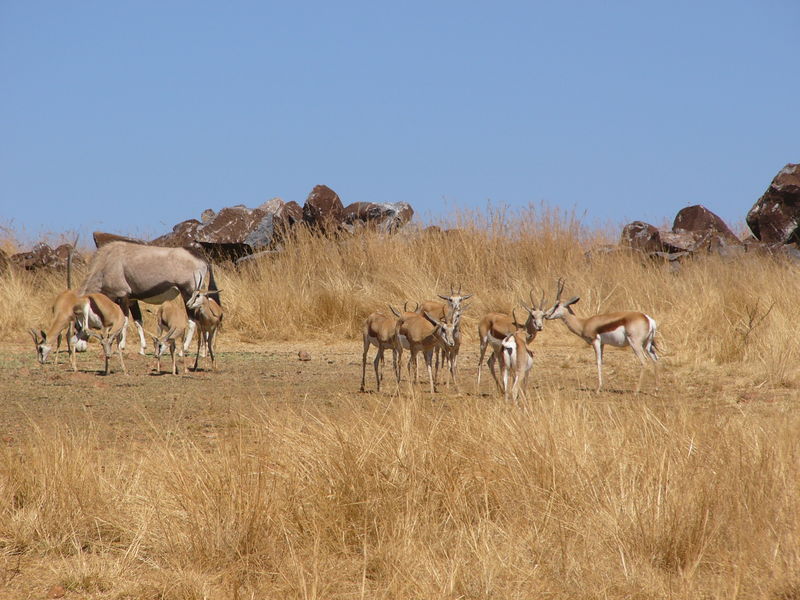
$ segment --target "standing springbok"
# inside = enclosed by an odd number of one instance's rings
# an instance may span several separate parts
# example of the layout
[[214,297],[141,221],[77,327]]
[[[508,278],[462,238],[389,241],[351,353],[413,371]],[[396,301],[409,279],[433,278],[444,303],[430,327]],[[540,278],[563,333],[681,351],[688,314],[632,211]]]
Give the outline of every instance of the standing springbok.
[[519,329],[505,338],[502,342],[503,360],[502,366],[503,380],[503,385],[505,392],[505,400],[509,401],[509,372],[513,372],[514,378],[511,393],[512,400],[516,402],[520,391],[524,400],[527,400],[525,389],[529,373],[533,366],[533,354],[527,345],[527,336],[523,329]]
[[503,363],[503,356],[502,343],[505,338],[520,329],[524,330],[526,334],[526,344],[530,344],[543,328],[545,313],[545,297],[543,292],[538,308],[534,301],[533,290],[530,290],[529,295],[531,302],[531,308],[523,302],[521,303],[528,315],[523,324],[518,321],[515,314],[515,309],[512,309],[512,316],[502,313],[495,312],[486,314],[481,320],[478,328],[480,348],[476,388],[476,393],[480,392],[481,372],[486,351],[491,346],[491,354],[488,361],[490,371],[499,391],[503,393],[505,389],[498,378],[495,369],[495,364],[499,361],[502,369]]
[[205,345],[211,358],[211,370],[216,369],[215,350],[215,340],[224,316],[221,306],[214,299],[210,297],[211,293],[218,293],[222,290],[208,291],[202,291],[198,289],[191,296],[186,304],[186,308],[191,311],[199,326],[197,353],[193,370],[197,371],[202,349]]
[[564,284],[564,280],[559,278],[555,304],[545,315],[547,320],[561,319],[569,330],[594,348],[598,373],[598,383],[596,392],[600,392],[602,385],[602,367],[603,349],[606,344],[618,347],[630,346],[642,366],[636,392],[640,391],[648,357],[653,362],[656,391],[658,388],[658,379],[657,364],[658,358],[655,338],[657,325],[655,320],[644,313],[628,311],[601,314],[586,318],[577,317],[570,306],[580,301],[580,297],[576,296],[566,301],[561,300]]
[[[443,321],[453,318],[456,312],[463,313],[468,307],[464,302],[473,296],[473,294],[462,294],[462,288],[460,284],[457,292],[451,283],[450,295],[436,295],[445,302],[432,300],[424,302],[418,306],[415,312],[422,314],[426,312],[436,319]],[[435,364],[434,377],[438,380],[439,365],[446,359],[449,365],[452,380],[457,389],[456,379],[458,356],[460,351],[461,339],[460,328],[457,323],[454,333],[454,346],[446,348],[440,346],[435,349]]]
[[383,366],[385,350],[391,349],[393,356],[393,371],[397,371],[397,354],[395,340],[395,331],[397,323],[397,319],[389,317],[381,312],[374,312],[368,316],[363,325],[363,342],[361,392],[365,392],[365,382],[366,364],[369,347],[373,345],[377,347],[377,353],[375,357],[374,364],[377,391],[380,391],[382,376],[379,367]]
[[152,336],[154,346],[155,364],[156,373],[161,373],[161,358],[165,351],[169,348],[172,366],[172,374],[177,375],[177,362],[176,353],[181,358],[183,374],[187,374],[186,355],[183,348],[188,329],[188,317],[185,306],[179,298],[161,304],[156,315],[159,333]]
[[[113,351],[113,344],[117,342],[117,350],[123,372],[127,375],[126,369],[120,344],[124,330],[127,324],[127,319],[120,306],[103,294],[93,293],[80,297],[74,307],[74,314],[77,321],[81,324],[83,331],[99,340],[103,348],[105,364],[104,369],[104,374],[109,375],[109,361]],[[101,330],[101,335],[88,331],[91,329]],[[72,368],[76,369],[74,363]]]
[[432,371],[432,360],[434,348],[441,346],[446,348],[454,346],[453,333],[454,323],[459,315],[456,311],[452,322],[437,320],[427,313],[419,314],[399,313],[392,308],[393,313],[398,317],[395,332],[395,347],[397,356],[396,367],[396,377],[399,385],[400,380],[401,362],[403,349],[409,350],[411,354],[407,366],[409,377],[411,376],[411,366],[414,365],[414,382],[418,382],[418,370],[416,364],[416,358],[418,353],[422,352],[427,366],[431,393],[435,393],[435,383]]
[[[38,361],[44,365],[53,349],[51,341],[55,338],[56,342],[54,358],[54,364],[58,364],[58,354],[63,332],[66,328],[69,337],[69,325],[75,321],[74,308],[78,301],[79,297],[74,291],[68,289],[60,293],[53,302],[51,323],[47,330],[42,330],[38,333],[33,329],[29,330],[36,346]],[[68,340],[68,347],[70,362],[75,370],[74,349]]]
[[[191,295],[200,288],[200,283],[208,276],[209,295],[218,299],[218,295],[211,265],[201,254],[202,250],[191,248],[172,248],[144,245],[120,241],[114,241],[100,247],[92,260],[86,279],[78,291],[81,296],[90,293],[103,293],[121,306],[126,316],[130,313],[129,303],[133,300],[140,300],[150,303],[159,304],[180,295],[187,306]],[[194,316],[190,314],[189,327],[183,351],[187,351],[196,326]],[[144,354],[146,345],[140,312],[136,324],[141,343],[140,353]],[[123,349],[125,344],[125,336],[123,332]]]

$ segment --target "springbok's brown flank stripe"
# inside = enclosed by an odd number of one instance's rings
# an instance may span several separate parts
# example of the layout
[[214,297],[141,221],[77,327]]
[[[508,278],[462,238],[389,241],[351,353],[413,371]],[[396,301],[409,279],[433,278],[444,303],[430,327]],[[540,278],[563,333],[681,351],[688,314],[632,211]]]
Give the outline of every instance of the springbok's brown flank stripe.
[[625,319],[619,319],[614,321],[613,321],[602,326],[597,328],[597,332],[600,334],[611,332],[621,326],[624,326],[626,322]]

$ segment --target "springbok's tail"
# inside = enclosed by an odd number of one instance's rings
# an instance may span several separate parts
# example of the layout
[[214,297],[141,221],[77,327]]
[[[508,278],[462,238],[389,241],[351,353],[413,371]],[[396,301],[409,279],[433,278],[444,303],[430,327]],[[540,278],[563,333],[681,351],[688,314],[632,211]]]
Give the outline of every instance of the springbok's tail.
[[659,358],[658,354],[659,350],[656,340],[656,336],[657,326],[656,322],[652,318],[648,317],[650,324],[650,329],[646,346],[646,350],[654,360],[658,360]]

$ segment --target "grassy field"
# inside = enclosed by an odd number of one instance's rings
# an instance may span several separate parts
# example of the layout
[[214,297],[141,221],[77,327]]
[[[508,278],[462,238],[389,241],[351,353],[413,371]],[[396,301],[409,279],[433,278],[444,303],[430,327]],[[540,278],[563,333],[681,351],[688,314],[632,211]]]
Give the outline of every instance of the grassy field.
[[[568,215],[530,210],[520,214],[464,218],[455,232],[439,236],[363,236],[337,242],[303,235],[283,254],[240,270],[217,268],[226,314],[219,369],[175,377],[151,373],[152,358],[126,354],[130,376],[97,374],[103,363],[94,343],[74,374],[64,364],[39,366],[26,328],[46,325],[48,304],[63,285],[63,274],[4,273],[0,282],[0,598],[183,599],[216,598],[765,598],[800,599],[800,441],[798,350],[792,325],[799,283],[792,263],[752,255],[733,261],[701,256],[678,270],[617,253],[587,260],[583,253],[610,236],[586,229]],[[558,322],[548,322],[534,343],[535,361],[527,401],[518,407],[504,403],[487,376],[476,391],[477,321],[486,310],[507,311],[543,288],[551,300],[558,276],[567,279],[566,295],[580,295],[577,314],[626,309],[644,310],[658,321],[662,355],[659,391],[646,375],[642,394],[633,394],[640,369],[630,350],[607,350],[604,392],[593,394],[596,374],[592,350]],[[476,295],[465,317],[459,391],[443,386],[432,397],[425,382],[396,384],[388,371],[384,393],[359,393],[362,320],[371,311],[448,292],[451,282]],[[310,352],[312,361],[298,361],[300,350]]]

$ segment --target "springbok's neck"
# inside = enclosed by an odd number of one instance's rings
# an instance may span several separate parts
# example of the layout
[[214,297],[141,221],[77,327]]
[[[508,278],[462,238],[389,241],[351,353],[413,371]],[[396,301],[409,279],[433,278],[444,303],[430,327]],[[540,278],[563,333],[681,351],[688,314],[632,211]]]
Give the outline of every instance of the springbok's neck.
[[583,332],[584,326],[586,319],[579,317],[573,313],[568,311],[561,318],[570,331],[576,335],[583,337]]

